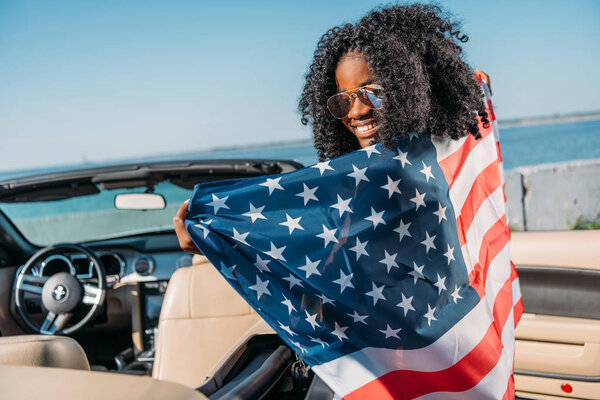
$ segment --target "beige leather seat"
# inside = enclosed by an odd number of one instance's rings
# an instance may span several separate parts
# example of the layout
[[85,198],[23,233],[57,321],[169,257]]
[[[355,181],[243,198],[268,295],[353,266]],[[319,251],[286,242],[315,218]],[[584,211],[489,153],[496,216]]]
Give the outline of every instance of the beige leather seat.
[[152,376],[157,379],[180,383],[192,387],[198,387],[232,346],[261,319],[208,261],[204,256],[196,256],[192,267],[182,268],[176,271],[171,278],[165,296],[159,320],[158,335],[156,339],[156,352]]
[[0,337],[0,365],[14,365],[40,367],[52,367],[74,369],[89,370],[90,368],[86,355],[80,345],[72,338],[60,336],[32,335],[20,335],[14,336]]

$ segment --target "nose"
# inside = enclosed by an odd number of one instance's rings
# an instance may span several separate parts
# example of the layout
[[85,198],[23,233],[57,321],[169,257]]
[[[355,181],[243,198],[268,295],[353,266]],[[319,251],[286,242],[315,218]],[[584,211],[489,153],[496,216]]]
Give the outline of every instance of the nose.
[[366,116],[372,111],[371,108],[365,105],[355,96],[353,95],[351,108],[347,116],[347,118],[351,119],[358,120]]

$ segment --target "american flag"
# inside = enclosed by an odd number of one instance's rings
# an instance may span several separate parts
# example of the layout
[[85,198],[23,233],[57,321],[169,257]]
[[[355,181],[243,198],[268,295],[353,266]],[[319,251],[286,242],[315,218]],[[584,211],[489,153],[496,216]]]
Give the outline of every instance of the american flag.
[[376,145],[287,174],[197,184],[191,199],[186,227],[196,245],[239,293],[341,399],[470,398],[514,398],[513,366],[514,328],[522,311],[517,275],[510,261],[510,233],[505,210],[505,199],[496,124],[489,101],[489,113],[493,121],[478,141],[470,135],[458,141],[411,133],[392,150]]

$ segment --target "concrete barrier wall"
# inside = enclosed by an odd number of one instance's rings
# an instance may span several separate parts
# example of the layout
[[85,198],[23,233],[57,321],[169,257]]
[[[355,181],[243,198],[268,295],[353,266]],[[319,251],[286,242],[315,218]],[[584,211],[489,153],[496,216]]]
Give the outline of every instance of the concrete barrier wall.
[[506,190],[508,206],[509,223],[514,230],[560,230],[571,229],[579,218],[587,222],[599,221],[600,213],[600,160],[589,160],[550,164],[545,164],[529,167],[522,167],[506,173]]

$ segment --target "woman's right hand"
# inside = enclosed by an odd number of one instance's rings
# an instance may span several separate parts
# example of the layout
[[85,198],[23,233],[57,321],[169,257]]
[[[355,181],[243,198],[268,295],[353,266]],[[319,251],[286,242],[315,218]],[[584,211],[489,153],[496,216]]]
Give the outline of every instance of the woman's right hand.
[[186,229],[184,221],[187,216],[187,212],[189,201],[190,200],[186,200],[183,204],[178,211],[176,215],[173,219],[173,223],[174,227],[180,246],[182,250],[188,253],[195,254],[202,254],[198,248],[196,247]]

